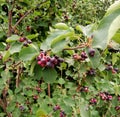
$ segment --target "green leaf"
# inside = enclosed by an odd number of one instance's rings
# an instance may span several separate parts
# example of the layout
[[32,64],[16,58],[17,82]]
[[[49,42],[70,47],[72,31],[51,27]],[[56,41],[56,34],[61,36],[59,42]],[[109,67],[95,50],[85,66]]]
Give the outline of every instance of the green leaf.
[[41,49],[45,51],[51,49],[52,45],[53,46],[57,43],[61,42],[62,40],[66,40],[64,39],[70,37],[74,35],[74,30],[71,28],[67,29],[69,30],[60,30],[56,29],[50,33],[50,34],[47,38],[41,45]]
[[54,27],[57,29],[63,30],[67,30],[69,27],[64,23],[57,23],[57,25],[56,23]]
[[13,42],[15,43],[12,43],[9,50],[11,54],[13,54],[19,52],[20,52],[20,51],[22,47],[22,43],[18,42]]
[[108,15],[114,11],[120,8],[120,0],[116,1],[115,0],[114,4],[111,5],[108,9],[105,15]]
[[90,25],[85,26],[79,25],[77,26],[76,29],[82,32],[85,36],[90,37],[93,32],[94,28],[94,24],[92,24]]
[[118,43],[120,44],[120,33],[116,33],[112,38],[112,40],[113,40]]
[[27,35],[26,38],[31,40],[32,39],[36,38],[36,36],[37,38],[39,34],[37,33],[35,34]]
[[82,102],[79,104],[80,108],[80,113],[81,117],[90,117],[90,113],[88,109],[88,105],[84,102]]
[[34,69],[34,77],[38,80],[40,80],[42,76],[42,68],[40,67],[41,66],[36,64],[35,68]]
[[19,40],[20,36],[16,35],[12,35],[12,36],[7,38],[6,42],[11,43],[9,42],[13,42]]
[[10,56],[10,52],[8,51],[4,51],[3,56],[3,61],[9,60],[8,59]]
[[47,117],[47,112],[46,111],[42,109],[38,109],[38,111],[36,113],[36,117]]
[[0,42],[0,51],[4,51],[6,47],[6,44],[2,42]]
[[66,40],[63,40],[59,41],[59,42],[52,45],[51,44],[52,51],[53,53],[57,53],[63,50],[68,43],[68,41]]
[[93,47],[104,49],[106,48],[110,40],[114,35],[120,27],[120,9],[118,9],[112,12],[112,13],[107,16],[104,17],[101,21],[98,27],[98,28],[93,34],[94,38],[93,36]]
[[56,80],[57,76],[57,73],[55,69],[51,68],[45,68],[43,71],[43,78],[46,83],[52,83]]
[[62,85],[63,84],[65,84],[65,80],[63,78],[59,78],[59,80],[57,82]]
[[22,49],[21,50],[19,54],[20,59],[24,61],[29,61],[35,58],[39,53],[35,48],[31,46],[32,47],[28,46],[30,47],[26,47]]

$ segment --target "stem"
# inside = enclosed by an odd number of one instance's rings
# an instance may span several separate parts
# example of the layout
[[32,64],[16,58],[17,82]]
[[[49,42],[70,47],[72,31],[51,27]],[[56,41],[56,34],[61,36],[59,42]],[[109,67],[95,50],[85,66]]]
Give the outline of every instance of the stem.
[[21,69],[20,65],[17,70],[17,74],[16,81],[16,88],[19,87],[20,81]]
[[51,97],[50,90],[50,84],[48,84],[48,96]]

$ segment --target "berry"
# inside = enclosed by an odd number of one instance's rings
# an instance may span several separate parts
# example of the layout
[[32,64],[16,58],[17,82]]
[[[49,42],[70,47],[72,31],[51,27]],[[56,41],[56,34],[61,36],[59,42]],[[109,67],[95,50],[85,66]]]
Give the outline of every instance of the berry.
[[87,58],[87,55],[84,51],[80,53],[82,54],[80,56],[82,57],[79,59],[84,60]]
[[96,104],[97,103],[97,99],[95,98],[91,98],[90,100],[90,104]]
[[74,54],[73,57],[74,60],[80,60],[81,57],[77,54]]
[[91,48],[88,50],[88,53],[90,57],[94,57],[95,53],[95,49]]
[[23,42],[27,39],[25,37],[21,37],[19,40],[21,42]]
[[32,29],[31,28],[30,26],[27,26],[26,29],[28,32]]
[[61,111],[60,113],[60,117],[65,117],[66,115],[64,111]]
[[25,106],[20,105],[19,108],[22,112],[25,108],[23,107]]
[[56,111],[61,109],[59,105],[55,105],[57,106],[54,106],[53,110]]
[[120,106],[116,106],[115,109],[116,111],[120,110]]
[[36,91],[40,93],[41,91],[40,87],[36,87]]
[[33,42],[31,40],[27,40],[27,43],[30,44]]
[[33,98],[35,100],[37,100],[39,98],[38,95],[34,95]]
[[27,41],[25,41],[24,40],[23,45],[27,47],[28,45]]
[[93,68],[89,68],[91,69],[87,70],[86,74],[89,76],[91,76],[95,75],[95,70]]

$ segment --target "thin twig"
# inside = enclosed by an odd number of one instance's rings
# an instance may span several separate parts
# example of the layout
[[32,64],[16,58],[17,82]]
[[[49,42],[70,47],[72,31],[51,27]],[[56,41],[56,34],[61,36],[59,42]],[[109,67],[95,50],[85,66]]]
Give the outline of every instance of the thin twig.
[[62,50],[75,50],[86,47],[86,44],[82,44],[76,47],[70,47],[72,48],[68,47],[70,48],[65,48]]

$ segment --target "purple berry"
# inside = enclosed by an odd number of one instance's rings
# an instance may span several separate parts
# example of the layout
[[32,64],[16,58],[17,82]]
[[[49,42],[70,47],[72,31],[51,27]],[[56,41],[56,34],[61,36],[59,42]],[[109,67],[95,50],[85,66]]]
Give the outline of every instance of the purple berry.
[[54,106],[53,110],[56,111],[61,109],[59,105],[55,105],[57,106]]
[[91,98],[90,100],[90,104],[96,104],[97,103],[97,99],[95,98]]
[[90,48],[88,52],[88,53],[90,57],[94,57],[95,53],[95,49],[91,48]]
[[120,106],[116,106],[115,109],[116,111],[120,110]]
[[30,44],[33,42],[31,40],[27,40],[27,43]]

